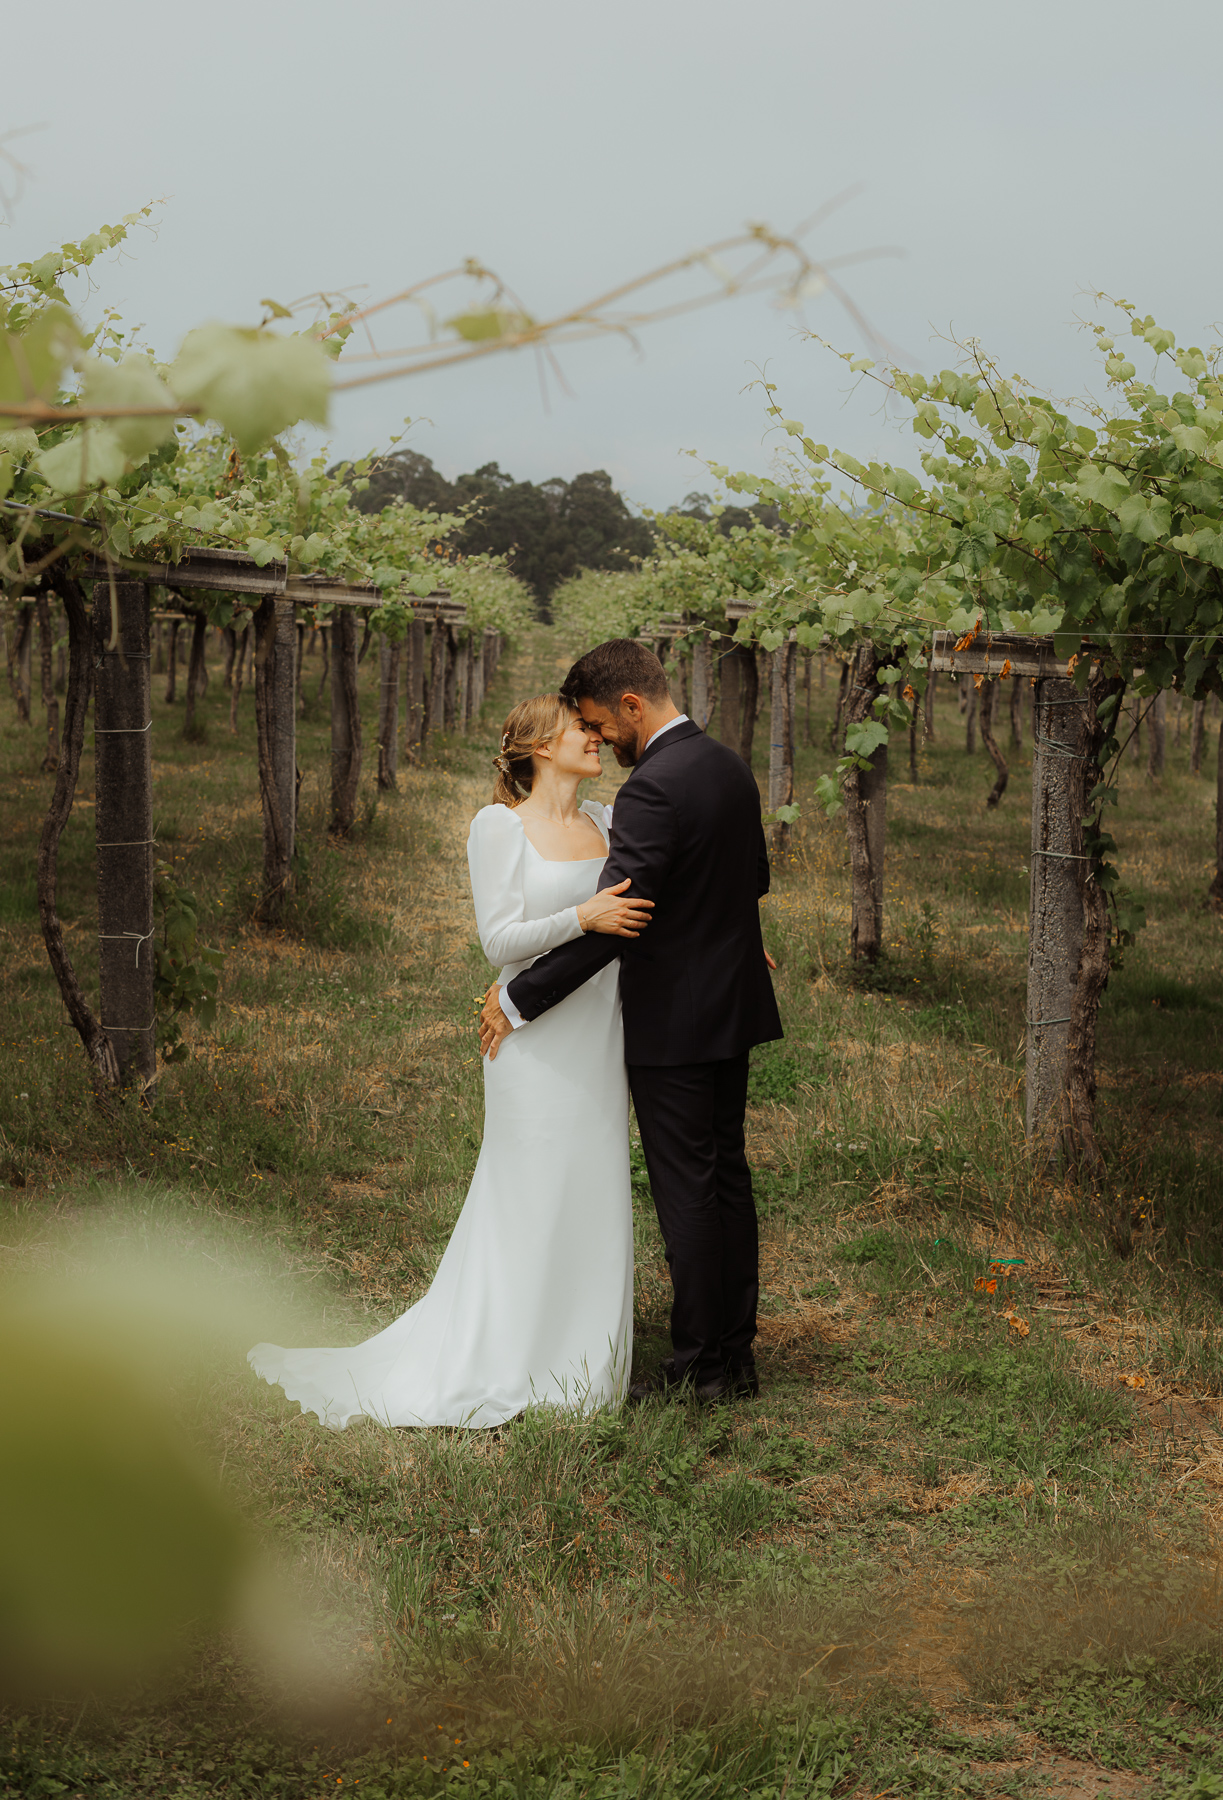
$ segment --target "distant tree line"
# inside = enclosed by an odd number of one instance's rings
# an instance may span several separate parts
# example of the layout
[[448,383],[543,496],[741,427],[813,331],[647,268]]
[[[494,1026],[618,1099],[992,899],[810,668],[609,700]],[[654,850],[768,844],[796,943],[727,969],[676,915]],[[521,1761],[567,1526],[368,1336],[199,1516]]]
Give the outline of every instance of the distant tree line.
[[[721,504],[716,521],[718,531],[725,536],[735,527],[749,528],[757,523],[786,535],[789,526],[783,524],[779,508],[774,504],[757,503],[750,506]],[[669,508],[669,514],[713,522],[715,502],[709,494],[695,491],[688,494],[680,503]]]
[[[464,555],[505,554],[512,572],[530,588],[543,617],[549,617],[553,592],[584,569],[626,573],[654,552],[654,534],[648,520],[631,513],[605,470],[578,473],[572,480],[518,481],[493,461],[449,481],[425,454],[401,449],[378,459],[371,469],[368,488],[356,496],[355,505],[369,513],[400,500],[424,511],[466,514],[465,526],[447,536],[447,547]],[[763,523],[777,529],[780,522],[775,506],[725,506],[716,519],[723,534],[735,526]],[[693,492],[668,512],[710,521],[714,504],[708,494]]]
[[356,503],[363,511],[376,511],[397,499],[430,511],[468,514],[463,528],[447,537],[448,546],[467,556],[486,552],[506,554],[512,572],[529,586],[545,618],[555,587],[584,568],[626,572],[652,551],[653,537],[648,523],[630,512],[605,470],[578,473],[570,482],[556,477],[538,484],[516,480],[493,461],[452,481],[443,476],[428,457],[409,449],[380,457],[371,470],[368,489],[356,496]]

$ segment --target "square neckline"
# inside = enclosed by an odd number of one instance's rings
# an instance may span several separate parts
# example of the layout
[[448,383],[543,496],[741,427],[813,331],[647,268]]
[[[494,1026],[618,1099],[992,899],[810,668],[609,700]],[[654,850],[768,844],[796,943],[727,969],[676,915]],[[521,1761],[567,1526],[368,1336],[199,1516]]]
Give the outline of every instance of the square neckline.
[[534,845],[517,815],[517,809],[509,809],[523,833],[525,843],[541,862],[549,866],[581,866],[593,861],[606,861],[610,848],[609,839],[603,834],[603,829],[587,810],[588,805],[603,804],[595,802],[582,802],[578,810],[584,813],[604,838],[605,846],[603,855],[595,857],[555,859],[545,857]]

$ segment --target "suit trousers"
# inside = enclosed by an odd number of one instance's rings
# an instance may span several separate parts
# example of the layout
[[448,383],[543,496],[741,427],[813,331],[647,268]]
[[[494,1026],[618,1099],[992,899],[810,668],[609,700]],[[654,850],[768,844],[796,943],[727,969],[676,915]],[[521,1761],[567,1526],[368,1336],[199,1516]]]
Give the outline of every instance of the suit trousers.
[[751,1365],[759,1289],[757,1220],[745,1151],[744,1124],[749,1059],[746,1053],[727,1060],[676,1066],[628,1065],[629,1082],[673,1286],[671,1335],[676,1371],[700,1383]]

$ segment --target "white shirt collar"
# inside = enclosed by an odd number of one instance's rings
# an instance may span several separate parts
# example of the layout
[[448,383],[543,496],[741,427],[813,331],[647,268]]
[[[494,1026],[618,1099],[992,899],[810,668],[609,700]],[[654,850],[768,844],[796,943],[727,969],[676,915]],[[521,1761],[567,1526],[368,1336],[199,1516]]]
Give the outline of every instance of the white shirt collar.
[[683,723],[688,722],[688,715],[681,713],[675,718],[670,720],[653,733],[644,747],[642,754],[660,737],[666,732]]

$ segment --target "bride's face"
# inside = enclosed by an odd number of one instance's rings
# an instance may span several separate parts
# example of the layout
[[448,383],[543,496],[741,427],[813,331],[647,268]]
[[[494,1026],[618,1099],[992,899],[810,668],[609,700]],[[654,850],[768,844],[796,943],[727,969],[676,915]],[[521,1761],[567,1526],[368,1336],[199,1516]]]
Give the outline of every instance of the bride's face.
[[535,753],[543,761],[550,762],[557,773],[584,778],[599,778],[602,773],[599,753],[602,745],[602,739],[598,727],[587,724],[578,713],[574,713],[565,728],[548,744]]

